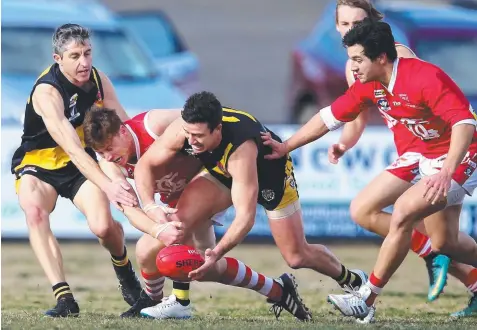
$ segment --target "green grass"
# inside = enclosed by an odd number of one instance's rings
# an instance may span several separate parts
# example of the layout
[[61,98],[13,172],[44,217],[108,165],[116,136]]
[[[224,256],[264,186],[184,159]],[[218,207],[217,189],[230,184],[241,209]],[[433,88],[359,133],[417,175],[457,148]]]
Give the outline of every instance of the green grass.
[[[343,317],[326,303],[327,294],[339,291],[334,281],[308,270],[290,270],[282,260],[278,251],[273,245],[244,245],[230,253],[257,270],[274,277],[290,271],[296,275],[302,297],[314,314],[314,322],[305,324],[296,321],[284,311],[278,322],[268,310],[269,306],[259,294],[245,289],[234,288],[212,283],[193,283],[191,295],[194,308],[194,318],[186,321],[162,321],[143,319],[121,319],[117,316],[129,307],[122,299],[117,287],[117,282],[107,252],[97,244],[87,243],[62,244],[67,279],[80,305],[82,315],[75,319],[54,319],[42,317],[43,311],[53,306],[54,301],[50,286],[28,244],[2,243],[2,329],[9,329],[172,329],[235,329],[239,328],[256,329],[316,329],[384,328],[389,329],[477,329],[477,317],[453,321],[448,314],[464,307],[468,299],[464,286],[451,277],[444,293],[435,303],[426,302],[428,280],[424,262],[410,254],[404,264],[392,279],[379,299],[376,325],[361,326]],[[372,268],[378,249],[376,245],[334,245],[330,247],[347,266],[368,271]],[[130,245],[130,256],[134,256],[134,246]],[[167,280],[166,294],[170,292],[171,286]]]

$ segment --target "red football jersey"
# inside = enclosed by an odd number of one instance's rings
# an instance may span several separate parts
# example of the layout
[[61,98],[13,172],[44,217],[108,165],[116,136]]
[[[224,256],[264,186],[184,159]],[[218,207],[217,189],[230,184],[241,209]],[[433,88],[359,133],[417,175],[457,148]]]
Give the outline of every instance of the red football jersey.
[[[158,136],[153,133],[147,125],[147,121],[149,112],[144,112],[128,120],[124,123],[127,128],[131,134],[133,138],[135,146],[136,154],[136,160],[138,160],[147,150],[158,137]],[[135,164],[131,164],[127,163],[125,167],[127,177],[134,180],[134,174]]]
[[[388,121],[388,119],[384,116],[382,116],[386,124],[391,130],[393,133],[394,140],[398,156],[400,156],[406,152],[417,152],[419,149],[419,138],[412,134],[405,126],[401,125],[394,125]],[[412,49],[405,45],[396,41],[395,44],[397,46],[401,46],[407,48],[411,53],[415,54]],[[354,81],[358,80],[357,73],[353,72]]]
[[[328,128],[334,129],[349,121],[355,119],[360,113],[362,104],[370,101],[376,105],[381,114],[387,121],[391,129],[402,124],[419,140],[416,151],[428,157],[438,156],[448,153],[452,128],[456,124],[467,123],[476,125],[475,115],[468,101],[463,93],[451,78],[438,67],[430,63],[417,59],[409,59],[399,58],[395,61],[390,82],[387,87],[376,81],[363,84],[357,81],[340,97],[329,107],[322,110],[322,117]],[[412,138],[407,134],[398,142],[400,150]],[[474,134],[474,142],[477,142],[477,135]]]
[[[194,158],[186,156],[178,153],[171,162],[160,172],[155,171],[156,183],[156,187],[155,191],[161,195],[161,202],[174,206],[180,195],[188,182],[198,173],[202,166],[200,162]],[[148,117],[149,111],[138,115],[125,122],[125,125],[131,134],[133,138],[135,146],[137,160],[143,155],[158,137],[148,126]],[[124,174],[130,179],[134,179],[135,164],[128,163],[123,170]]]

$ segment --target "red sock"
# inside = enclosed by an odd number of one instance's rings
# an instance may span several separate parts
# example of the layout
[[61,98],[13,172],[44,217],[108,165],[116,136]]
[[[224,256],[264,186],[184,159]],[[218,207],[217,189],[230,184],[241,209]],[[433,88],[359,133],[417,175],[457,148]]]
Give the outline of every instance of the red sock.
[[387,281],[384,281],[375,276],[374,272],[372,272],[366,285],[371,289],[371,293],[369,297],[365,301],[368,306],[369,306],[373,305],[376,298],[381,292],[383,287],[386,285]]
[[477,293],[477,269],[475,268],[473,268],[469,273],[464,283],[469,290],[473,293]]
[[152,299],[156,301],[160,301],[163,297],[163,289],[165,277],[158,273],[149,274],[144,272],[145,271],[141,270],[141,274],[143,278],[145,285],[145,291],[148,296]]
[[257,292],[269,298],[274,301],[279,301],[282,296],[282,288],[276,281],[253,270],[235,258],[225,257],[227,264],[226,270],[223,273],[220,280],[221,283],[238,287],[248,288]]
[[423,234],[416,230],[413,230],[412,234],[411,245],[411,250],[415,252],[418,256],[423,258],[427,256],[432,252],[431,243],[429,237]]

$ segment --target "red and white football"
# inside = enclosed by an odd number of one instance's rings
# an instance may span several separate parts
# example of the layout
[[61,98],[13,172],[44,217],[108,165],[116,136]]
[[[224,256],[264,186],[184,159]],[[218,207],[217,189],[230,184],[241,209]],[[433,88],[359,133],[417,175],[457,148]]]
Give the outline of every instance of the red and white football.
[[161,250],[156,257],[156,265],[159,272],[163,275],[173,280],[183,282],[189,282],[188,273],[200,267],[204,263],[204,259],[194,247],[183,245],[171,245]]

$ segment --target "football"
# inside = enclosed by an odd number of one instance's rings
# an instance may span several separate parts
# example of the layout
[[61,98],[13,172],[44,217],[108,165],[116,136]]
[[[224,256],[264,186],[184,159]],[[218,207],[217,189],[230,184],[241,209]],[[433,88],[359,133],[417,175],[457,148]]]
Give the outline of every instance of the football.
[[188,273],[200,267],[204,263],[204,259],[194,247],[183,245],[172,245],[161,250],[156,257],[156,265],[159,272],[163,275],[173,280],[181,282],[189,282]]

